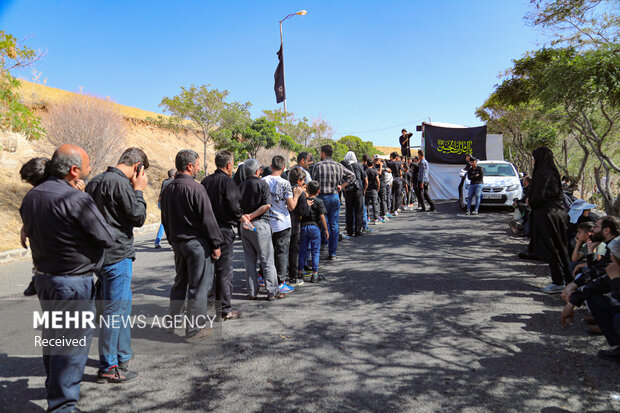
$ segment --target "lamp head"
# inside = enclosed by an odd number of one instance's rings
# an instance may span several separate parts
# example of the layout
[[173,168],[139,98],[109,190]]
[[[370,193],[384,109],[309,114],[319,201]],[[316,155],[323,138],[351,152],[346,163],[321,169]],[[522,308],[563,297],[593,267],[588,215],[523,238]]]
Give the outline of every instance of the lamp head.
[[306,10],[302,10],[295,13],[297,15],[306,15],[307,13],[307,11]]

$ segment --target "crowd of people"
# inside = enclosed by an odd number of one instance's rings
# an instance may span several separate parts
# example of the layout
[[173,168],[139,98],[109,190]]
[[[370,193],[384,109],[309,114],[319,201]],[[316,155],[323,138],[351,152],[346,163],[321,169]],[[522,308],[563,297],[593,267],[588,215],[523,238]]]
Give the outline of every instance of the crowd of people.
[[542,288],[542,292],[548,294],[559,294],[565,303],[560,319],[562,326],[572,324],[575,308],[586,304],[588,313],[583,318],[590,333],[604,335],[611,348],[599,350],[598,356],[604,359],[620,361],[620,236],[620,221],[617,217],[594,214],[595,205],[573,198],[570,180],[560,176],[550,149],[542,147],[533,151],[534,167],[531,177],[523,178],[523,198],[515,201],[516,218],[509,223],[513,233],[531,237],[527,250],[518,254],[520,258],[543,261],[548,264],[552,283]]
[[[216,300],[217,321],[240,319],[241,312],[232,308],[233,278],[233,242],[239,235],[244,253],[246,292],[249,300],[258,300],[264,290],[266,301],[285,299],[302,285],[326,280],[319,267],[322,248],[328,261],[336,260],[340,239],[363,236],[373,226],[392,219],[417,202],[419,212],[436,211],[428,192],[429,167],[421,149],[414,158],[392,152],[388,160],[365,154],[359,163],[354,152],[348,152],[341,163],[332,159],[333,148],[328,145],[320,147],[320,161],[315,163],[311,153],[299,153],[296,165],[289,169],[283,156],[274,156],[270,165],[263,166],[255,159],[244,160],[234,172],[235,159],[229,151],[219,151],[215,156],[215,172],[196,182],[201,160],[196,152],[188,149],[177,152],[174,169],[162,183],[158,204],[161,210],[161,225],[153,246],[160,249],[164,233],[174,253],[175,278],[170,293],[170,316],[205,317],[209,301]],[[22,166],[21,178],[33,185],[21,204],[23,246],[29,241],[34,263],[33,284],[23,293],[38,296],[44,310],[54,303],[76,300],[96,308],[102,317],[130,315],[132,267],[135,256],[133,229],[144,225],[147,206],[142,192],[147,186],[148,157],[140,148],[127,148],[116,165],[86,182],[90,172],[89,157],[81,147],[65,144],[56,150],[51,160],[36,157]],[[620,361],[620,221],[612,216],[595,217],[590,204],[569,197],[548,148],[534,150],[534,176],[524,178],[524,197],[514,203],[521,216],[518,230],[532,237],[528,249],[520,257],[547,261],[553,282],[541,291],[560,295],[566,304],[560,319],[564,326],[573,321],[574,308],[586,303],[591,314],[585,318],[591,332],[604,334],[613,349],[598,351],[601,358]],[[80,385],[89,349],[78,354],[44,353],[49,411],[76,411]],[[128,368],[132,357],[130,324],[114,324],[101,327],[99,334],[99,366],[97,382],[122,383],[137,379],[140,374]],[[482,171],[472,156],[465,172],[470,180],[468,210],[482,183]],[[185,323],[185,342],[192,343],[209,337],[214,329]],[[341,233],[339,224],[342,196],[345,202],[345,232]],[[73,333],[87,338],[89,348],[94,329],[88,327]],[[53,337],[54,332],[44,328],[43,336]],[[480,201],[476,201],[472,213],[477,213]]]
[[[234,175],[234,160],[231,152],[221,151],[215,155],[216,171],[199,182],[200,158],[194,150],[181,150],[176,154],[175,167],[162,182],[158,205],[161,210],[161,224],[153,246],[160,249],[164,233],[174,253],[175,278],[170,293],[170,316],[181,315],[194,319],[206,315],[208,303],[215,299],[218,321],[235,320],[243,315],[232,307],[233,277],[233,242],[238,235],[243,245],[247,296],[251,300],[258,300],[263,288],[269,301],[285,298],[306,282],[314,283],[326,280],[319,267],[321,249],[325,249],[328,262],[336,259],[340,239],[365,235],[369,228],[393,218],[418,201],[419,211],[436,211],[428,192],[429,174],[423,151],[413,158],[392,153],[389,160],[365,155],[360,163],[353,152],[349,152],[341,163],[334,161],[332,146],[320,147],[320,161],[315,163],[312,154],[303,152],[298,155],[296,165],[287,170],[284,157],[274,156],[270,165],[262,166],[253,158],[240,163]],[[146,202],[142,193],[147,185],[148,156],[140,148],[130,148],[123,152],[117,164],[89,180],[90,158],[83,148],[73,145],[61,145],[50,159],[35,158],[25,163],[20,170],[21,178],[34,186],[24,198],[20,210],[23,223],[21,234],[23,247],[31,246],[35,275],[24,295],[37,295],[44,311],[70,308],[69,303],[81,303],[80,311],[91,311],[114,321],[100,325],[98,383],[125,383],[137,379],[140,375],[128,367],[132,358],[130,323],[119,322],[131,314],[133,262],[135,258],[133,229],[143,225],[146,218]],[[68,337],[84,337],[87,345],[80,352],[44,351],[48,411],[76,412],[81,381],[94,331],[93,327],[83,326],[69,331],[61,330]],[[209,337],[214,329],[185,322],[185,342],[192,343]],[[346,235],[340,232],[339,217],[343,195],[346,208]],[[43,339],[55,339],[59,332],[43,327]]]

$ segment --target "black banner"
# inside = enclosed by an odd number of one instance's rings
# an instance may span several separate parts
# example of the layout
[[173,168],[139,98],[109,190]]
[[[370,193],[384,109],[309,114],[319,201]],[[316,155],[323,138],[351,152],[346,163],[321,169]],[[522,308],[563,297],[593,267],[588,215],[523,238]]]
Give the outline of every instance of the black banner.
[[275,72],[274,77],[275,80],[274,89],[276,96],[276,102],[279,103],[283,102],[286,98],[285,86],[284,77],[283,56],[282,43],[278,52],[277,52],[279,63]]
[[465,164],[465,155],[470,154],[481,160],[486,160],[486,141],[487,127],[485,126],[470,128],[449,128],[434,126],[426,124],[424,127],[425,143],[425,155],[428,162],[450,164]]

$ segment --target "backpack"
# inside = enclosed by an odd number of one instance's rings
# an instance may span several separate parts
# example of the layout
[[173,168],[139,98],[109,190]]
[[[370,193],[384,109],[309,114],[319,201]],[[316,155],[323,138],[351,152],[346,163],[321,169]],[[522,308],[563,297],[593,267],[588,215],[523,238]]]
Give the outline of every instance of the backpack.
[[352,164],[343,165],[352,172],[354,173],[355,177],[355,178],[352,183],[346,186],[345,191],[346,192],[354,192],[361,188],[361,175],[358,169],[354,168]]

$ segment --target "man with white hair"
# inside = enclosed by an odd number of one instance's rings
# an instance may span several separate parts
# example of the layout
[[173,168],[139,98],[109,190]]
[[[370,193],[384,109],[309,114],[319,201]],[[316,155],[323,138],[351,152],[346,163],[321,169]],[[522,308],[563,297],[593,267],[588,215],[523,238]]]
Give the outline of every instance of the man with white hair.
[[251,301],[257,299],[259,288],[256,264],[258,258],[264,274],[265,284],[267,291],[267,300],[280,299],[286,296],[279,290],[277,280],[277,273],[274,261],[274,249],[272,241],[272,230],[269,223],[269,218],[267,214],[273,202],[269,185],[266,181],[260,179],[261,171],[259,162],[255,159],[249,159],[244,162],[245,174],[245,180],[241,183],[239,188],[241,195],[240,205],[245,219],[251,222],[243,225],[241,229],[241,236],[244,252],[248,296]]

